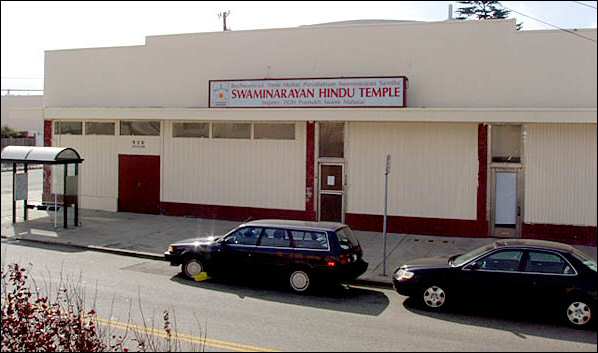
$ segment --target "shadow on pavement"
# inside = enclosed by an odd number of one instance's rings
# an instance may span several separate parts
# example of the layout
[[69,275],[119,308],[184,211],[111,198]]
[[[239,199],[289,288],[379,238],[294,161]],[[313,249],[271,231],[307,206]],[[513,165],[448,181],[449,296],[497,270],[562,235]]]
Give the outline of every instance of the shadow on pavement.
[[510,309],[506,309],[502,306],[490,309],[482,309],[478,306],[473,307],[456,306],[441,312],[432,312],[422,308],[413,298],[407,298],[403,304],[407,310],[415,314],[429,317],[434,319],[453,322],[457,324],[488,328],[510,332],[520,338],[525,339],[529,336],[533,336],[582,343],[597,344],[596,324],[587,329],[574,329],[567,326],[556,317],[547,312],[541,313],[529,310],[525,311]]
[[214,278],[201,282],[196,282],[186,278],[181,274],[171,277],[172,281],[185,285],[192,286],[208,290],[236,294],[240,299],[251,298],[301,306],[372,316],[378,316],[388,307],[390,302],[387,296],[381,291],[337,285],[317,288],[312,292],[304,295],[293,293],[282,284],[262,281],[256,282],[240,279]]

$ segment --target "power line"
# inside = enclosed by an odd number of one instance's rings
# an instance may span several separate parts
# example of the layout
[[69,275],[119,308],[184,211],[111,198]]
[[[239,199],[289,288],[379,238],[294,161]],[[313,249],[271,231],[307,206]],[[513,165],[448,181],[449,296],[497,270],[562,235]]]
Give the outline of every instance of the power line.
[[560,27],[534,17],[524,14],[520,12],[507,7],[503,5],[502,7],[507,10],[511,11],[523,16],[542,23],[570,34],[577,36],[583,39],[591,41],[595,43],[597,42],[597,40],[589,37],[584,36],[574,31],[566,29]]
[[587,7],[595,9],[598,9],[598,8],[589,4],[584,3],[580,1],[571,1],[573,2]]

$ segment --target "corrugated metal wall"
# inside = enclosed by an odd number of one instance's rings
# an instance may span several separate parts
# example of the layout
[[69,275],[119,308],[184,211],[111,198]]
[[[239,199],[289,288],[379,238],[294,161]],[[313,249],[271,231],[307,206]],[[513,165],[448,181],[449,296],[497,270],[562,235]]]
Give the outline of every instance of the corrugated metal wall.
[[588,226],[596,226],[597,212],[597,136],[595,124],[529,124],[527,128],[524,149],[526,167],[525,176],[525,223],[558,224]]
[[476,220],[477,175],[478,171],[477,140],[477,124],[421,123],[349,123],[347,139],[347,160],[348,186],[347,213],[382,214],[384,205],[384,178],[385,154],[389,152],[392,156],[390,179],[389,215]]
[[163,183],[162,201],[199,204],[301,210],[305,209],[305,172],[306,168],[305,131],[305,123],[296,123],[296,140],[248,140],[185,138],[172,138],[172,123],[164,122]]
[[[125,136],[107,136],[87,135],[83,136],[71,135],[54,135],[53,146],[62,146],[75,148],[84,160],[80,170],[80,204],[81,208],[117,211],[118,185],[118,154],[133,154],[160,155],[161,145],[161,137],[145,136],[141,137]],[[132,147],[132,140],[144,140],[145,144],[143,149]],[[118,135],[118,123],[116,132]]]

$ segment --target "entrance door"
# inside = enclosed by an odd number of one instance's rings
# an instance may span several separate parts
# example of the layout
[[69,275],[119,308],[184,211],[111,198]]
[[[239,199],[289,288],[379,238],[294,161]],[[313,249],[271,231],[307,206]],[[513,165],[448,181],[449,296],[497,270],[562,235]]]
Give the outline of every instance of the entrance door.
[[494,184],[494,194],[492,207],[493,211],[493,221],[494,235],[500,237],[519,237],[520,210],[520,206],[518,174],[518,170],[500,169],[495,169],[493,178]]
[[154,214],[159,214],[160,194],[160,156],[119,155],[119,184],[118,211],[123,212],[128,212]]
[[320,167],[319,204],[319,221],[343,222],[343,218],[344,214],[343,209],[344,204],[343,199],[344,195],[343,190],[343,164],[321,164]]

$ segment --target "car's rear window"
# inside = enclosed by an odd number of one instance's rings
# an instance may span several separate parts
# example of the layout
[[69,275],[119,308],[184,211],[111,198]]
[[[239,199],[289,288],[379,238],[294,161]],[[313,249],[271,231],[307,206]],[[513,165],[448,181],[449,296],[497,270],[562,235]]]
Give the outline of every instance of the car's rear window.
[[595,272],[597,272],[597,266],[596,261],[591,258],[582,252],[576,249],[574,249],[573,253],[577,258],[577,259],[583,263],[586,267]]
[[344,250],[349,250],[354,248],[358,248],[359,244],[357,240],[354,236],[350,228],[349,227],[345,227],[336,231],[336,233],[340,247]]

